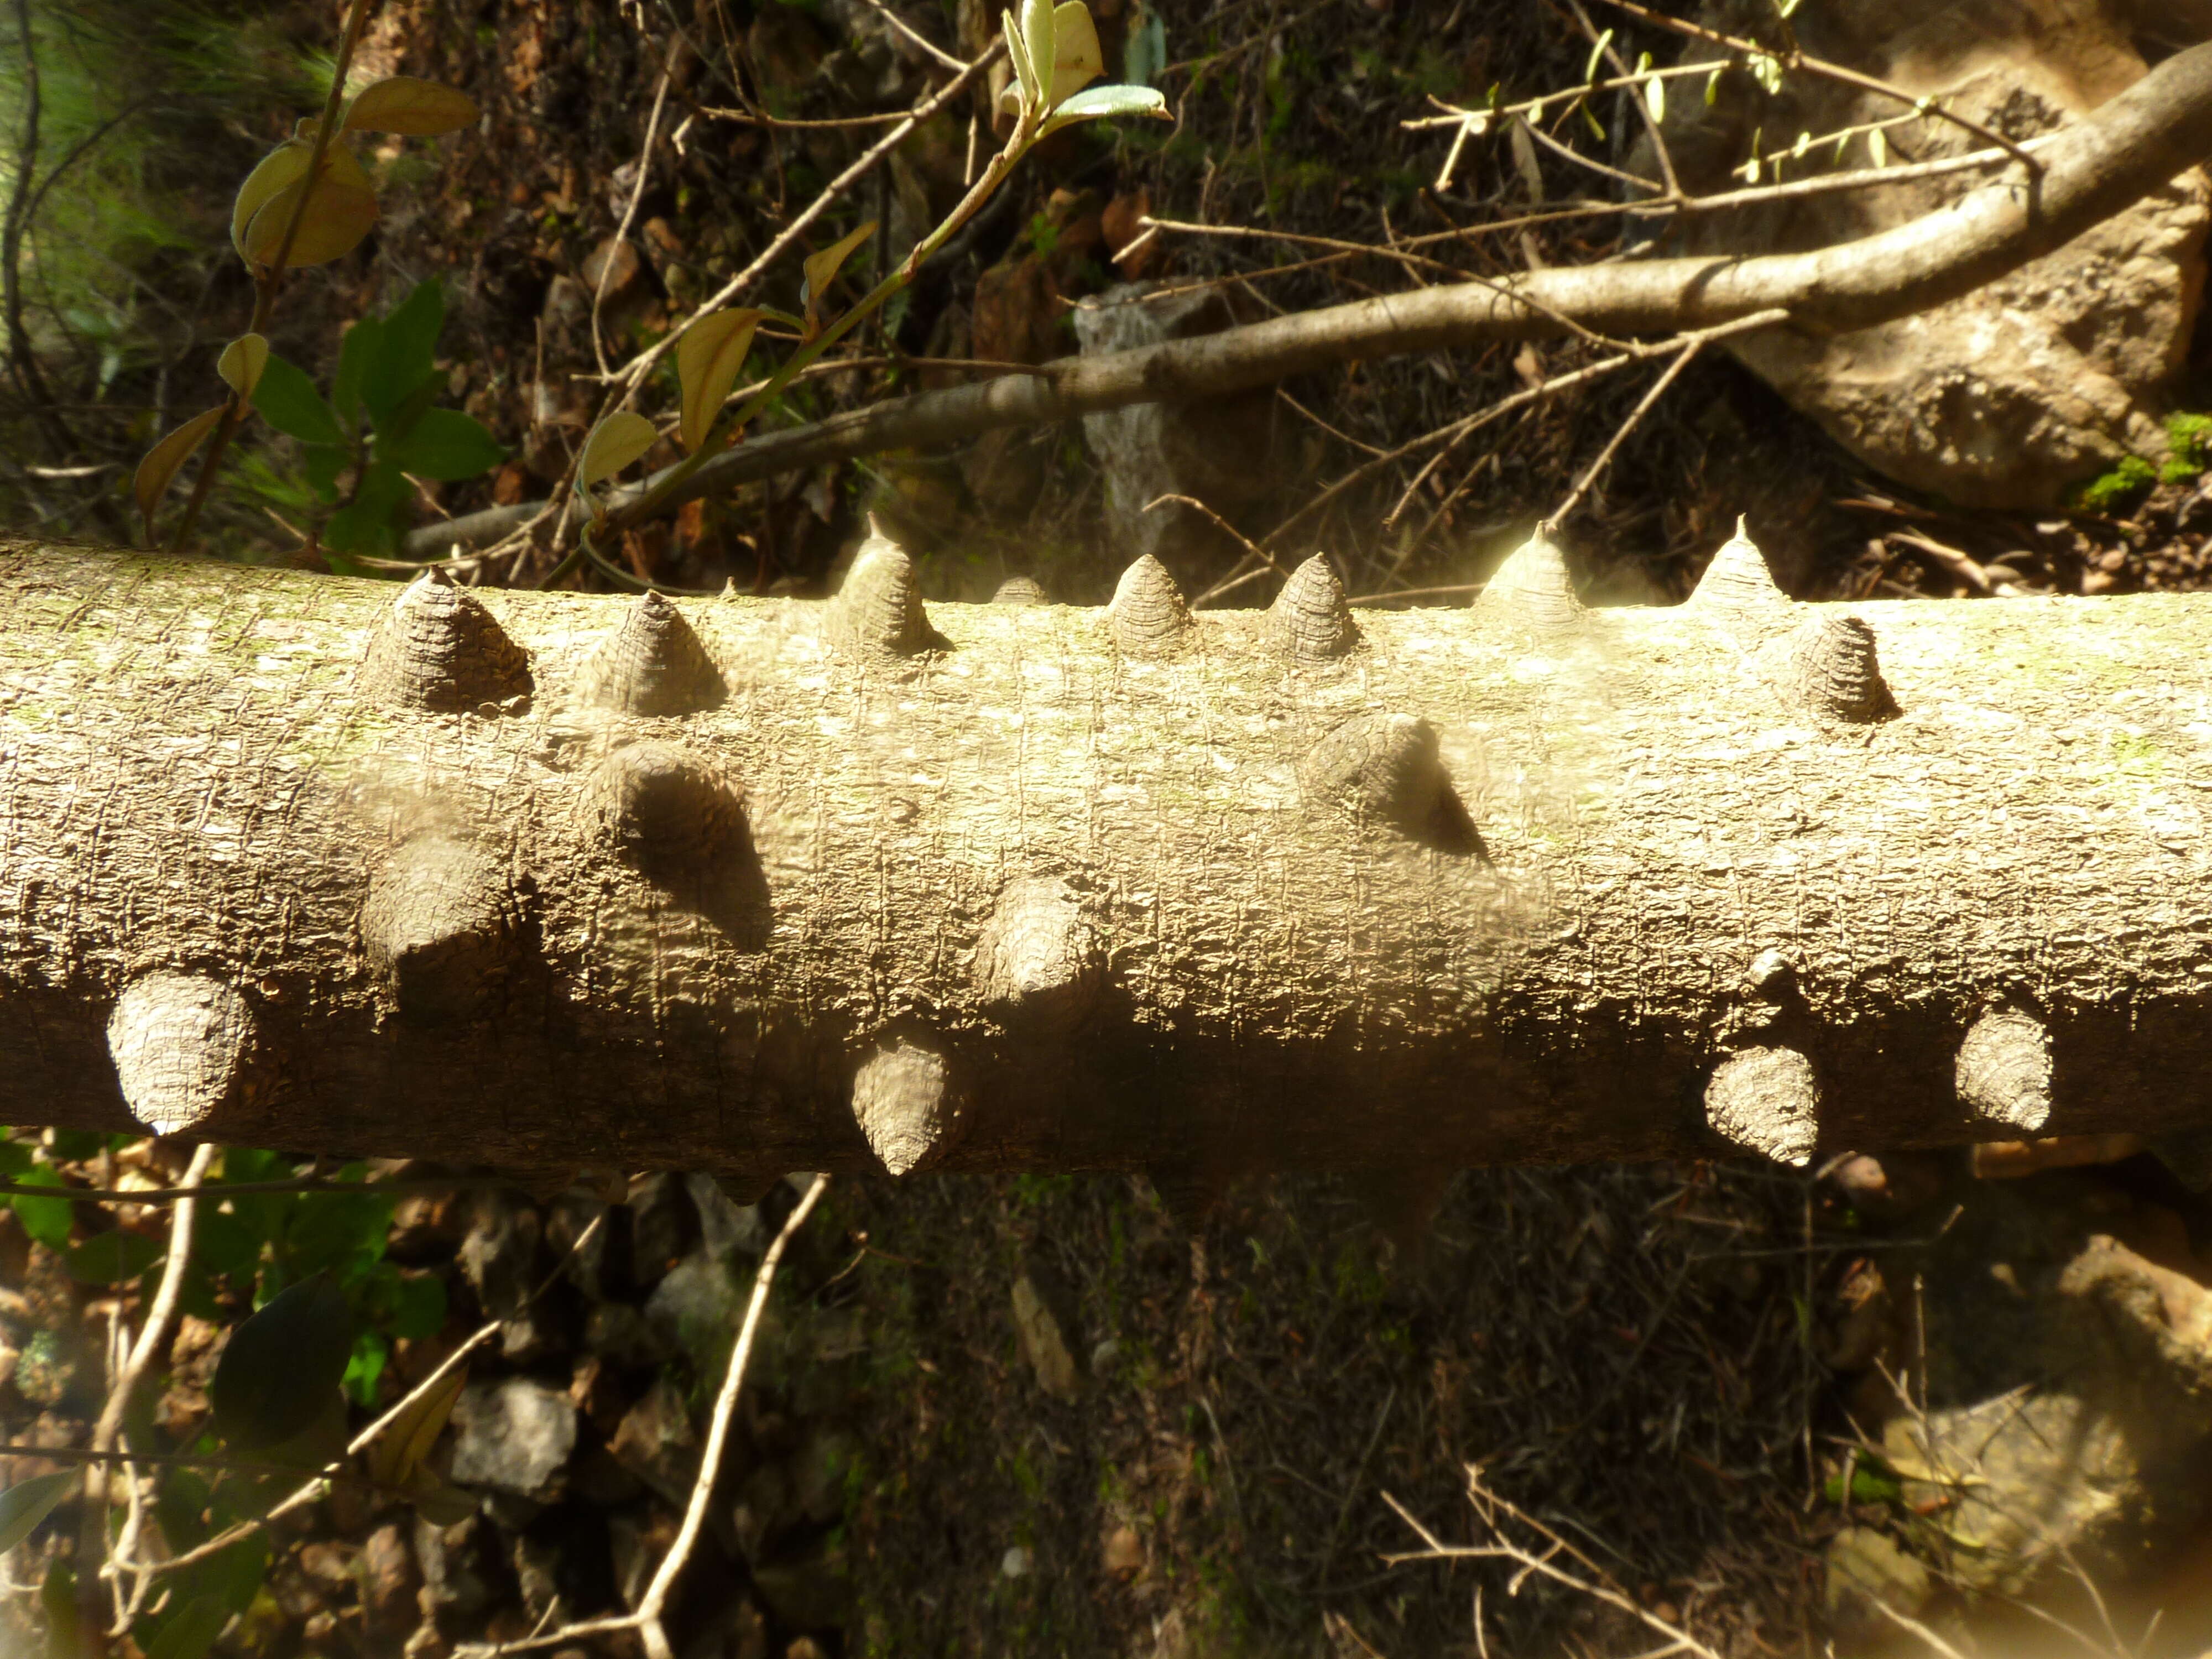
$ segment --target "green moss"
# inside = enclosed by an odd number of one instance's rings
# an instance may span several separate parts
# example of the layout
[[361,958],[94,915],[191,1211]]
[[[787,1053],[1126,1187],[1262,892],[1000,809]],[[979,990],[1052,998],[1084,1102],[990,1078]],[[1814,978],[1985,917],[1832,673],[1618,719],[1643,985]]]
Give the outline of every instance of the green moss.
[[2150,463],[2136,455],[2124,456],[2116,465],[2075,491],[2075,505],[2084,512],[2107,514],[2139,500],[2158,482],[2159,474]]

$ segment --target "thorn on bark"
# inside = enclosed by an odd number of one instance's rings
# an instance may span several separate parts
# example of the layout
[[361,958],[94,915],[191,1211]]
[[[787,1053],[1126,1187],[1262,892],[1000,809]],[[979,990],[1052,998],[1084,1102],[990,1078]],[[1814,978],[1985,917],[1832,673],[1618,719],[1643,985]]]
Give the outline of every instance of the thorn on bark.
[[1748,618],[1785,611],[1791,603],[1775,581],[1765,556],[1749,537],[1745,520],[1740,518],[1735,535],[1718,550],[1685,605],[1689,611],[1729,618]]
[[2051,1109],[2052,1074],[2049,1034],[2040,1019],[2018,1009],[2000,1009],[1984,1014],[1967,1032],[1960,1047],[1954,1072],[1958,1096],[1980,1121],[2033,1134],[2044,1127]]
[[1158,559],[1148,554],[1141,556],[1122,573],[1107,611],[1115,647],[1125,655],[1138,658],[1164,658],[1181,650],[1193,625],[1185,601],[1171,575]]
[[1724,1139],[1778,1163],[1801,1169],[1809,1162],[1817,1144],[1820,1091],[1812,1063],[1802,1053],[1787,1047],[1750,1047],[1729,1054],[1715,1071],[1705,1091],[1705,1105],[1708,1125]]
[[872,532],[860,548],[833,605],[833,634],[838,643],[854,656],[914,656],[940,643],[927,620],[911,559],[901,546],[879,532]]
[[1269,610],[1270,623],[1277,644],[1291,656],[1304,661],[1328,661],[1346,653],[1358,643],[1358,635],[1342,585],[1324,555],[1316,553],[1295,568]]
[[897,1177],[922,1167],[942,1153],[957,1131],[962,1114],[945,1056],[902,1039],[890,1048],[880,1049],[860,1066],[854,1080],[851,1100],[854,1115],[872,1151],[890,1173]]
[[1845,722],[1869,723],[1892,718],[1899,711],[1881,671],[1875,633],[1870,624],[1856,616],[1831,615],[1812,617],[1790,633],[1762,647],[1758,657],[1765,677],[1791,701],[1819,716]]
[[107,1024],[107,1042],[125,1101],[133,1118],[157,1135],[174,1135],[196,1130],[220,1113],[239,1089],[254,1042],[256,1018],[245,997],[228,983],[201,975],[162,970],[137,978],[120,996]]
[[743,842],[742,795],[709,763],[676,745],[650,741],[627,744],[603,758],[586,781],[582,801],[588,822],[604,841],[643,872],[657,880],[675,881],[703,876],[741,848]]
[[618,629],[601,644],[586,669],[586,696],[592,703],[645,717],[678,716],[720,705],[726,696],[726,686],[699,637],[677,606],[660,593],[650,590],[636,598]]
[[515,908],[506,873],[490,854],[475,844],[436,834],[413,838],[395,850],[371,881],[361,925],[371,974],[404,1015],[428,1023],[474,1017],[486,1008],[514,963],[518,948]]
[[1557,633],[1573,626],[1586,612],[1577,595],[1562,553],[1540,525],[1524,544],[1511,553],[1492,577],[1476,600],[1477,610],[1508,617],[1536,633]]
[[496,706],[532,692],[532,681],[526,653],[509,638],[478,599],[452,583],[441,571],[424,571],[396,598],[372,641],[359,671],[358,688],[362,694],[389,707],[438,713],[465,712]]
[[975,984],[987,1005],[1059,1025],[1075,1022],[1099,988],[1095,940],[1075,893],[1058,877],[1017,877],[1004,887],[979,939],[974,969]]
[[1382,823],[1439,850],[1457,853],[1480,852],[1480,839],[1443,766],[1436,732],[1427,721],[1400,713],[1376,712],[1355,715],[1338,725],[1310,748],[1300,763],[1300,778],[1310,793],[1340,807],[1362,822]]
[[1008,578],[1000,585],[993,595],[992,604],[1035,606],[1048,604],[1048,599],[1041,585],[1033,578],[1024,575],[1016,575]]

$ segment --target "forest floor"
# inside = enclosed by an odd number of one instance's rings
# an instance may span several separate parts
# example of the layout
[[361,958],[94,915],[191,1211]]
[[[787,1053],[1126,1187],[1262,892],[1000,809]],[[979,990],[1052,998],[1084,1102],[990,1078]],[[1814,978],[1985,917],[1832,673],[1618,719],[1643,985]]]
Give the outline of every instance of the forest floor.
[[[848,1654],[1820,1654],[1831,1638],[1821,1551],[1843,1527],[1910,1529],[1897,1490],[1856,1483],[1849,1394],[1872,1360],[1838,1337],[1892,1219],[1808,1177],[1720,1164],[1460,1175],[1419,1251],[1385,1243],[1349,1182],[1300,1179],[1241,1192],[1188,1235],[1140,1180],[840,1182],[788,1260],[680,1626],[686,1659]],[[599,352],[617,362],[665,331],[870,143],[872,129],[775,127],[715,109],[805,121],[905,106],[919,71],[878,41],[865,4],[702,3],[688,15],[605,0],[398,0],[378,9],[368,66],[453,81],[485,106],[482,132],[382,166],[392,216],[368,252],[301,279],[271,341],[325,382],[346,325],[437,276],[448,288],[447,392],[512,451],[495,472],[421,490],[425,518],[541,495],[558,480],[595,404]],[[1545,8],[1197,0],[1162,5],[1174,129],[1071,140],[1042,156],[866,344],[879,365],[803,386],[770,418],[793,422],[951,377],[908,360],[1033,363],[1073,349],[1072,313],[1129,275],[1203,286],[1234,317],[1325,304],[1406,282],[1401,238],[1451,228],[1522,189],[1510,156],[1469,155],[1456,193],[1431,190],[1443,144],[1398,126],[1437,96],[1521,95],[1579,80],[1589,50],[1566,15]],[[347,1260],[379,1286],[437,1280],[445,1311],[428,1330],[380,1312],[377,1357],[354,1376],[359,1413],[392,1399],[485,1319],[504,1322],[476,1384],[520,1378],[568,1402],[574,1435],[548,1476],[445,1529],[341,1492],[284,1528],[222,1654],[432,1658],[619,1605],[669,1537],[731,1313],[792,1193],[741,1207],[698,1180],[642,1180],[582,1258],[568,1255],[597,1200],[463,1193],[361,1214]],[[2194,479],[2113,495],[2100,514],[1967,514],[1875,480],[1745,371],[1710,353],[1629,439],[1572,531],[1593,598],[1675,599],[1741,513],[1802,597],[2105,591],[2203,586],[2212,498]],[[1467,592],[1604,447],[1644,388],[1625,379],[1556,396],[1460,450],[1419,442],[1463,412],[1589,360],[1573,343],[1381,362],[1294,382],[1258,414],[1267,441],[1218,527],[1182,521],[1167,556],[1194,596],[1239,571],[1247,537],[1278,557],[1332,550],[1355,596],[1434,600]],[[1127,555],[1101,465],[1074,428],[1001,434],[951,454],[893,455],[754,485],[625,542],[634,571],[691,586],[819,593],[874,511],[914,545],[931,597],[977,599],[1020,573],[1068,603],[1102,601]],[[136,1317],[137,1290],[100,1283],[81,1254],[118,1213],[82,1203],[42,1237],[0,1211],[0,1322],[19,1358],[0,1397],[9,1439],[81,1443],[97,1401],[102,1321]],[[165,282],[185,331],[137,373],[141,417],[82,420],[88,461],[129,463],[160,423],[215,400],[210,345],[242,328],[252,295],[235,270],[173,252]],[[816,246],[872,216],[894,245],[959,191],[972,110],[957,105],[824,218]],[[324,566],[298,455],[281,441],[257,448],[210,520],[234,556]],[[174,1445],[194,1442],[222,1325],[251,1297],[251,1257],[210,1277],[154,1419]],[[1619,225],[1605,218],[1449,247],[1477,275],[1610,252]],[[181,1169],[173,1149],[48,1144],[50,1163],[73,1182]],[[1509,1539],[1588,1581],[1578,1589],[1497,1560],[1419,1561],[1424,1527],[1450,1545]],[[63,530],[120,538],[91,484],[46,477],[20,485]],[[297,111],[230,111],[210,154],[241,171]],[[172,205],[220,249],[233,178],[213,163]],[[1149,255],[1113,259],[1142,210],[1262,234],[1161,234]],[[1557,1535],[1479,1526],[1470,1475]],[[327,51],[328,8],[275,6],[278,37]],[[683,146],[638,157],[664,70]],[[268,1261],[317,1260],[291,1212],[264,1216]],[[2167,1182],[2155,1198],[2193,1239],[2206,1217]],[[1143,10],[1103,5],[1110,62]],[[796,304],[797,256],[769,273],[762,297]],[[1316,236],[1380,250],[1296,266]],[[1314,485],[1404,449],[1316,507]],[[956,52],[967,3],[922,19]],[[175,1547],[215,1511],[178,1498]],[[124,1206],[122,1231],[157,1237],[158,1212]],[[543,574],[530,550],[494,580]]]

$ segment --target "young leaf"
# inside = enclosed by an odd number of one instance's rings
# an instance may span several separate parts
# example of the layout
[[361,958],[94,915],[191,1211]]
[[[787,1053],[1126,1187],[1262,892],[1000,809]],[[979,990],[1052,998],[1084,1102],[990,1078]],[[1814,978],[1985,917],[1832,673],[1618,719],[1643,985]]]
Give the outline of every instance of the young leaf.
[[682,397],[681,439],[687,449],[696,451],[708,437],[718,413],[742,370],[763,313],[755,309],[737,309],[714,313],[690,325],[678,343],[677,356]]
[[598,423],[587,436],[578,466],[577,483],[587,489],[617,473],[641,457],[657,440],[659,433],[653,422],[632,411],[617,410]]
[[346,440],[337,416],[301,368],[272,354],[267,356],[252,397],[254,407],[272,428],[310,445],[342,446]]
[[[395,516],[413,491],[398,466],[381,458],[363,471],[350,502],[331,516],[323,529],[324,544],[340,552],[386,556],[395,550],[398,536]],[[323,1231],[333,1224],[327,1209],[341,1201],[333,1196],[325,1198],[294,1228],[294,1236],[287,1241],[295,1255],[304,1255],[303,1243],[323,1243],[325,1238],[302,1238],[302,1224],[308,1223]],[[330,1255],[320,1253],[310,1260],[316,1267],[331,1265]]]
[[872,219],[828,248],[812,254],[804,263],[803,294],[807,325],[806,331],[810,337],[819,331],[821,297],[848,258],[874,234],[878,224]]
[[438,136],[463,129],[477,122],[480,113],[475,102],[461,91],[434,82],[404,76],[389,77],[369,85],[354,98],[344,118],[343,130],[375,131],[410,137]]
[[380,442],[379,453],[407,473],[437,481],[455,481],[476,477],[504,460],[507,453],[482,425],[464,412],[431,408],[423,412],[404,437],[387,447]]
[[1601,33],[1592,48],[1586,64],[1585,83],[1595,83],[1598,78],[1598,71],[1604,55],[1613,38],[1614,31],[1610,27]]
[[344,1295],[326,1274],[319,1273],[279,1293],[233,1332],[218,1363],[210,1388],[215,1422],[227,1441],[246,1449],[270,1447],[295,1437],[313,1425],[343,1376],[352,1352],[352,1319]]
[[434,277],[418,283],[402,302],[383,319],[381,334],[364,366],[360,384],[362,399],[380,426],[433,374],[435,347],[444,323],[443,288]]
[[1024,103],[1034,105],[1042,94],[1039,79],[1026,46],[1023,30],[1012,10],[1002,11],[1002,31],[1015,75],[1015,83],[1001,95],[1000,108],[1005,110],[1007,99],[1012,98],[1018,107]]
[[325,149],[323,168],[310,191],[303,169],[252,212],[243,232],[242,249],[250,264],[272,264],[301,197],[307,201],[286,261],[288,267],[299,268],[330,262],[351,251],[375,227],[379,207],[373,186],[351,152],[336,143]]
[[405,442],[422,417],[428,413],[443,388],[440,378],[434,374],[425,377],[396,407],[375,420],[379,450],[383,453]]
[[411,1401],[367,1451],[366,1462],[369,1479],[379,1486],[398,1489],[409,1486],[442,1432],[466,1382],[465,1368],[457,1368],[434,1389]]
[[225,411],[220,406],[192,418],[162,438],[143,456],[134,478],[134,497],[149,535],[155,512],[179,469],[210,433]]
[[1872,164],[1876,168],[1887,167],[1888,160],[1887,147],[1885,131],[1878,126],[1868,133],[1868,146]]
[[1054,9],[1054,55],[1047,112],[1058,107],[1066,99],[1104,72],[1103,59],[1095,25],[1085,0],[1067,0]]
[[302,459],[308,485],[325,504],[336,501],[337,478],[355,458],[351,447],[339,445],[310,444],[305,447]]
[[76,1471],[67,1469],[15,1483],[0,1492],[0,1555],[23,1541],[70,1493],[82,1484],[82,1476]]
[[145,1649],[146,1659],[204,1659],[231,1618],[230,1608],[214,1596],[199,1596],[169,1613],[150,1646]]
[[304,176],[310,157],[310,145],[295,139],[288,141],[264,157],[248,174],[234,199],[231,228],[233,244],[240,257],[251,262],[246,240],[247,227],[271,198]]
[[242,398],[251,402],[270,354],[266,338],[258,333],[247,333],[228,343],[219,359],[217,368],[220,377]]
[[[1030,78],[1025,88],[1035,104],[1048,91],[1047,80],[1055,59],[1055,33],[1057,20],[1054,0],[1019,0],[1022,42],[1030,67]],[[1041,114],[1049,106],[1040,107]]]
[[1126,115],[1146,115],[1169,118],[1163,94],[1152,88],[1109,84],[1079,92],[1060,105],[1042,131],[1048,133],[1082,120]]

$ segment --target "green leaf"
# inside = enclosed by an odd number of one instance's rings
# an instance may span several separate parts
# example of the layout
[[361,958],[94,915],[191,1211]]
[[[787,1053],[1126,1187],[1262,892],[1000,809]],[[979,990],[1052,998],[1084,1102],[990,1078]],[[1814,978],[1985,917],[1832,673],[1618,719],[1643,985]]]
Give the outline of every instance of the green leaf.
[[389,1345],[382,1335],[371,1328],[357,1332],[349,1361],[341,1382],[347,1398],[366,1409],[374,1407],[378,1385],[389,1358]]
[[139,1277],[164,1255],[162,1247],[151,1239],[118,1229],[90,1238],[66,1252],[66,1265],[70,1276],[82,1285],[115,1285]]
[[218,1362],[210,1389],[214,1420],[228,1442],[244,1449],[270,1447],[299,1436],[313,1425],[347,1369],[352,1352],[352,1316],[344,1296],[326,1273],[319,1273],[282,1292],[234,1330]]
[[388,415],[376,416],[374,422],[380,446],[404,441],[425,413],[432,408],[443,387],[441,378],[434,372],[419,381]]
[[47,1630],[47,1659],[77,1659],[83,1650],[73,1566],[67,1560],[57,1560],[50,1566],[39,1591],[39,1603]]
[[1123,80],[1133,86],[1150,86],[1155,82],[1169,61],[1164,25],[1157,11],[1148,8],[1143,25],[1130,33],[1125,50]]
[[1091,88],[1073,94],[1060,106],[1042,131],[1050,132],[1079,121],[1109,117],[1132,115],[1167,116],[1163,94],[1151,88],[1112,84]]
[[339,363],[333,381],[331,401],[340,416],[349,422],[359,417],[363,382],[369,363],[381,354],[386,324],[380,319],[366,318],[357,320],[343,337]]
[[52,1132],[50,1143],[53,1158],[63,1162],[83,1162],[96,1158],[104,1150],[120,1150],[119,1145],[111,1147],[109,1139],[97,1131],[57,1129]]
[[[67,1249],[73,1220],[71,1203],[65,1199],[34,1198],[18,1195],[9,1200],[27,1233],[34,1240],[57,1251]],[[64,1185],[58,1172],[40,1164],[25,1171],[17,1179],[21,1184],[62,1188]]]
[[378,348],[365,364],[360,389],[362,400],[380,423],[434,371],[434,349],[444,322],[442,286],[433,277],[420,283],[384,320]]
[[436,1334],[444,1326],[447,1310],[447,1296],[442,1279],[434,1273],[400,1275],[392,1296],[392,1311],[385,1327],[394,1339],[422,1340]]
[[437,481],[457,481],[478,476],[504,460],[507,452],[477,421],[458,410],[432,409],[424,412],[404,439],[388,447],[380,445],[379,449],[404,471]]
[[215,1596],[199,1596],[184,1603],[164,1620],[150,1646],[145,1647],[146,1659],[204,1659],[231,1618],[231,1609]]
[[318,444],[308,446],[304,452],[305,470],[308,483],[319,500],[327,504],[337,501],[337,479],[355,458],[350,447]]
[[210,1273],[225,1277],[241,1278],[252,1273],[258,1264],[263,1241],[241,1217],[205,1206],[198,1206],[194,1229],[194,1259]]
[[20,1142],[0,1137],[0,1176],[14,1179],[33,1166],[33,1156],[30,1147]]
[[253,407],[277,430],[312,445],[343,445],[345,438],[336,415],[314,386],[309,376],[297,366],[272,354],[267,358],[253,395]]
[[394,520],[398,509],[411,493],[411,488],[396,466],[380,459],[365,470],[352,502],[332,515],[323,530],[323,542],[338,552],[383,556],[396,550],[398,537]]
[[1594,83],[1598,78],[1598,72],[1606,51],[1613,40],[1614,31],[1609,27],[1601,33],[1592,48],[1586,64],[1585,74],[1585,83]]
[[23,1541],[68,1495],[82,1483],[77,1471],[67,1469],[17,1482],[0,1492],[0,1555]]

